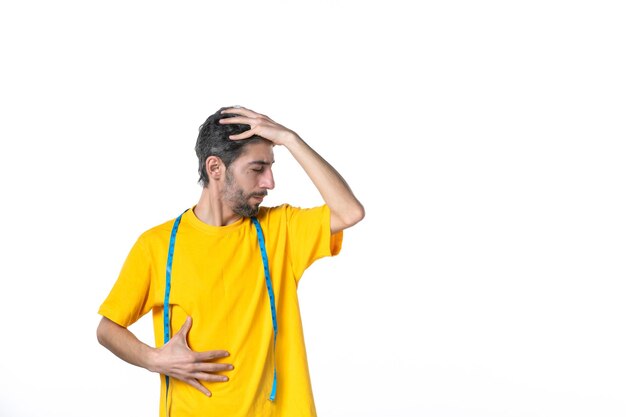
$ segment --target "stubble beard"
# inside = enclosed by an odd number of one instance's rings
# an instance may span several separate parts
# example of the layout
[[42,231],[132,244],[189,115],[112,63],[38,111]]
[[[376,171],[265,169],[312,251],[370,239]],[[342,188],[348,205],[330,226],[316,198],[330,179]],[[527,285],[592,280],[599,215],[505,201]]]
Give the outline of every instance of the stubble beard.
[[224,200],[230,202],[233,212],[244,217],[255,217],[258,213],[260,204],[252,205],[248,203],[249,197],[265,195],[260,193],[251,193],[246,196],[241,188],[235,183],[233,175],[227,169],[225,180],[226,187],[223,192],[223,196]]

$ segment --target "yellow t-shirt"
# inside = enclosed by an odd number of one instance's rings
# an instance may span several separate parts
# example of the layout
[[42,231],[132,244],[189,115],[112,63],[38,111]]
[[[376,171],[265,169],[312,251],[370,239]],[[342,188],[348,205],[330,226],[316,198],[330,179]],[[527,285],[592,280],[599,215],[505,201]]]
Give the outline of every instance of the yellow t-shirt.
[[[217,416],[222,417],[310,417],[316,415],[309,374],[297,295],[297,285],[304,271],[317,259],[340,253],[343,234],[330,234],[330,213],[327,206],[305,209],[284,205],[271,208],[262,207],[257,217],[263,229],[278,317],[278,332],[275,355],[270,304],[255,226],[250,219],[244,218],[224,227],[214,227],[200,221],[191,209],[184,213],[177,234],[171,275],[170,306],[172,336],[178,331],[189,314],[194,321],[188,335],[188,344],[193,351],[228,350],[231,356],[218,361],[233,364],[234,370],[222,373],[230,378],[228,382],[202,383],[214,394],[210,398],[186,383],[170,378],[170,396],[167,402],[171,417]],[[165,289],[165,273],[170,236],[174,219],[142,233],[132,248],[110,293],[98,313],[126,328],[148,312],[152,310],[156,347],[163,346],[163,308]],[[161,374],[161,397],[160,416],[165,417],[165,378]],[[277,373],[276,401],[269,401],[275,364]]]

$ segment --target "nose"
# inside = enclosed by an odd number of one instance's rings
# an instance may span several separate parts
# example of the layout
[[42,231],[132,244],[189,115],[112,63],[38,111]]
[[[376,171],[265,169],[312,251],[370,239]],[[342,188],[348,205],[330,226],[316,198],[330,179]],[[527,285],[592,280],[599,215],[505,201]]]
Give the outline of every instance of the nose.
[[264,170],[263,174],[260,179],[260,187],[266,189],[270,190],[274,189],[275,185],[272,169],[268,168],[269,169]]

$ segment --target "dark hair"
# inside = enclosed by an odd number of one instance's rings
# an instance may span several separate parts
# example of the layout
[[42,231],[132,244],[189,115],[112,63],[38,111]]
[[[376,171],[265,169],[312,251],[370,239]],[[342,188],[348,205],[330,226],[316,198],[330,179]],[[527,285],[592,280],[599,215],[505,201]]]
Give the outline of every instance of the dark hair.
[[244,124],[219,124],[220,119],[237,116],[234,114],[221,113],[221,111],[230,107],[222,107],[215,113],[208,117],[200,127],[195,149],[199,164],[198,170],[199,176],[199,182],[204,187],[208,186],[209,180],[206,170],[205,162],[209,156],[215,156],[219,157],[228,169],[231,163],[239,157],[247,144],[263,139],[256,135],[246,139],[240,140],[231,140],[228,136],[239,134],[249,129],[251,126]]

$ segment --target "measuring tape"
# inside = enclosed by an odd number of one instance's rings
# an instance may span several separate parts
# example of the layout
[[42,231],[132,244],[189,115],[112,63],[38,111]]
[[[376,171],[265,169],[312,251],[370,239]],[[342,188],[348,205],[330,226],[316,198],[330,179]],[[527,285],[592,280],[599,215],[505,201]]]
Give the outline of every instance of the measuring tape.
[[[272,389],[269,398],[271,401],[275,401],[277,385],[276,360],[276,341],[278,330],[274,291],[272,285],[266,248],[262,229],[256,217],[250,217],[256,229],[258,242],[263,263],[266,286],[270,302],[273,330],[274,354],[274,369]],[[164,344],[170,340],[170,313],[169,300],[171,285],[171,277],[175,243],[179,225],[183,215],[188,210],[186,210],[175,219],[170,238],[166,268],[165,292],[164,301]],[[169,389],[169,376],[165,375],[166,391],[165,396],[166,408],[167,413],[167,400]]]

